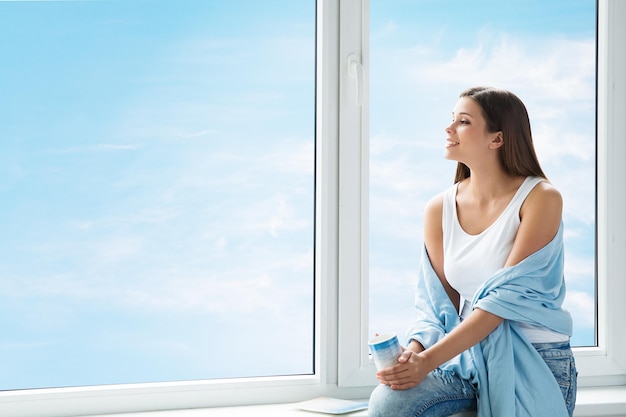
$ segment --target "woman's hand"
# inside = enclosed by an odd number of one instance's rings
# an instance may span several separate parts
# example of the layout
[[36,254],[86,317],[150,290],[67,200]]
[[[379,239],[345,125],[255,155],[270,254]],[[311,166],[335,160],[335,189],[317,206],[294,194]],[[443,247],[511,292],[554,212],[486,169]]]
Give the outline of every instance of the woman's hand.
[[376,375],[379,381],[383,384],[390,386],[391,389],[398,390],[405,390],[417,386],[426,376],[432,370],[425,355],[421,353],[417,353],[407,348],[398,358],[398,364],[380,371]]

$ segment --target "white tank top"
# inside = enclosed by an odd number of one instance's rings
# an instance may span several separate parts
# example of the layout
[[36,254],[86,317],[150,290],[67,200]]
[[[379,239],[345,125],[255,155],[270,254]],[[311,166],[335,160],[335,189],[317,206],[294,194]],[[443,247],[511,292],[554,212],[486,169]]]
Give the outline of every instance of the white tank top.
[[[504,266],[511,250],[520,224],[520,218],[519,213],[522,205],[533,188],[545,179],[538,177],[527,177],[517,191],[505,209],[489,227],[477,235],[469,235],[460,225],[457,213],[456,198],[458,183],[444,192],[442,221],[443,233],[444,265],[444,273],[448,282],[461,296],[459,314],[462,319],[467,317],[471,311],[470,303],[479,287],[489,278]],[[523,323],[519,323],[527,337],[532,343],[566,341],[569,336],[556,333],[546,328]]]

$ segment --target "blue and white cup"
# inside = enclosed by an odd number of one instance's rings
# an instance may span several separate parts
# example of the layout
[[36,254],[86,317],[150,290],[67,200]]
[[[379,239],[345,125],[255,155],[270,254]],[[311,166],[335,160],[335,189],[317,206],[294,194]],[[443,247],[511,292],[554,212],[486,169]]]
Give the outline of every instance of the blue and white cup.
[[388,333],[379,335],[369,340],[368,343],[369,349],[377,369],[380,370],[391,367],[397,363],[398,358],[402,352],[402,350],[397,337],[395,333]]

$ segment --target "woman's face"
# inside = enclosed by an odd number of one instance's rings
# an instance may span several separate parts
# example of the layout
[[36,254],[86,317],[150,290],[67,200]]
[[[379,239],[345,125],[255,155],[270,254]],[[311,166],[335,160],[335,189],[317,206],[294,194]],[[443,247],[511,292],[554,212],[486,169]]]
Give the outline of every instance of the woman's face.
[[498,133],[488,133],[486,122],[483,116],[482,109],[476,101],[468,97],[461,97],[454,108],[452,115],[452,123],[444,129],[447,135],[444,155],[446,159],[459,161],[470,167],[475,161],[479,161],[488,153],[493,140]]

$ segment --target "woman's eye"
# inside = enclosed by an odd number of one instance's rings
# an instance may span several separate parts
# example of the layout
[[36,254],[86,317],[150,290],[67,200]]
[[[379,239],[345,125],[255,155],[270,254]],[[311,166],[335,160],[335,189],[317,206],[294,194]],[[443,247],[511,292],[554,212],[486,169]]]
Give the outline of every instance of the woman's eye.
[[469,124],[469,121],[465,120],[460,120],[460,122],[458,123],[463,124]]

